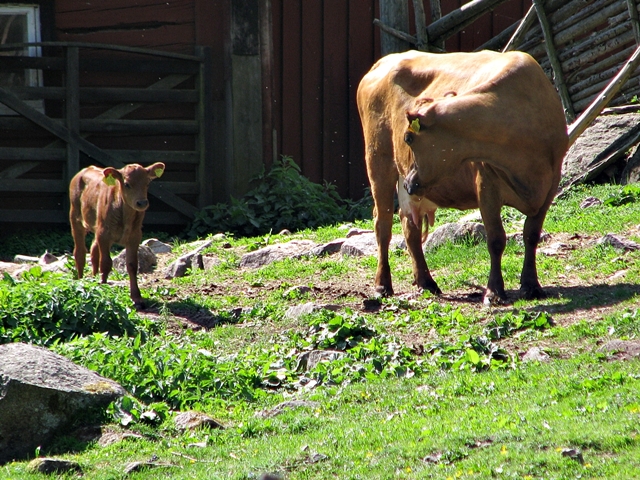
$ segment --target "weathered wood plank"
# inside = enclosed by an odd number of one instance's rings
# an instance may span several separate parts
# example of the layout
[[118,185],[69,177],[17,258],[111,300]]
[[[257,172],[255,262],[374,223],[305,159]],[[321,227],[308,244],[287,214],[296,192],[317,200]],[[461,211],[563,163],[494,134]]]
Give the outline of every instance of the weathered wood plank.
[[48,161],[62,161],[66,160],[66,149],[62,148],[39,148],[17,147],[0,147],[0,159],[15,161],[27,161],[31,160]]
[[36,192],[59,193],[67,192],[68,187],[68,183],[61,180],[39,179],[8,179],[0,178],[0,192]]
[[[409,26],[408,2],[405,0],[380,0],[379,4],[380,14],[380,22],[386,26],[401,32],[409,32]],[[411,43],[415,44],[415,36],[413,42],[408,42],[393,35],[382,29],[384,33],[381,36],[381,53],[384,55],[395,52],[401,52],[407,50],[412,47]],[[429,35],[429,37],[434,39],[439,37]]]
[[[104,165],[111,165],[120,168],[124,165],[121,161],[113,157],[109,154],[86,140],[74,134],[61,124],[53,120],[31,107],[25,104],[5,89],[0,88],[0,101],[12,109],[51,132],[53,134],[67,142],[76,142],[82,151],[99,162]],[[197,209],[193,205],[165,190],[151,184],[148,191],[187,216],[192,218]]]
[[166,135],[170,134],[179,135],[192,135],[198,133],[198,122],[194,120],[133,120],[111,119],[80,119],[80,131],[87,133],[124,133],[135,134]]

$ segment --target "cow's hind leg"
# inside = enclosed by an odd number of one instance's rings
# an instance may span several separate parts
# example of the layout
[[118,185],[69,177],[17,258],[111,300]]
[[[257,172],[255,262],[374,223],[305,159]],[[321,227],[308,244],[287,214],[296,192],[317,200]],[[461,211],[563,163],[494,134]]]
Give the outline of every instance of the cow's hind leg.
[[502,256],[506,246],[506,234],[502,223],[501,214],[502,203],[499,197],[499,191],[496,183],[497,179],[494,173],[485,171],[485,174],[478,177],[477,186],[479,205],[481,213],[487,234],[487,241],[490,258],[490,270],[488,283],[484,298],[484,305],[507,300],[504,284],[501,267]]
[[546,294],[539,283],[536,264],[536,253],[541,234],[543,224],[549,207],[553,197],[551,194],[550,197],[545,204],[536,215],[528,216],[525,221],[523,233],[523,238],[525,249],[525,253],[521,278],[521,292],[524,298],[529,299],[538,299],[545,298]]

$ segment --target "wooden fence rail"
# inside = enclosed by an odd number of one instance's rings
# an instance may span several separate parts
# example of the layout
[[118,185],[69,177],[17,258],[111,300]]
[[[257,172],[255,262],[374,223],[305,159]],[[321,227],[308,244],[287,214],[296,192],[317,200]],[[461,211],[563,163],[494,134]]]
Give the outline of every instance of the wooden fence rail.
[[[0,118],[0,222],[66,222],[68,209],[67,190],[70,179],[78,170],[89,164],[120,167],[127,163],[146,164],[162,160],[168,166],[162,180],[150,184],[150,194],[154,196],[146,223],[162,225],[183,225],[201,208],[212,203],[210,174],[214,169],[210,141],[205,133],[211,130],[212,114],[205,105],[211,93],[210,78],[211,73],[210,54],[206,48],[198,48],[195,56],[108,45],[49,42],[41,44],[0,45],[0,73],[26,76],[27,71],[41,71],[42,84],[0,87],[0,102],[6,108]],[[18,57],[25,46],[41,47],[42,57]]]

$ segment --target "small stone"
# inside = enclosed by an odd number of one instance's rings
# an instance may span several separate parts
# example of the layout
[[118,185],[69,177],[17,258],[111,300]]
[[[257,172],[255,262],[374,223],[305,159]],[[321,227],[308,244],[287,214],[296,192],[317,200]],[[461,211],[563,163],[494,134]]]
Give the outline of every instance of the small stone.
[[599,206],[603,204],[602,200],[592,196],[586,198],[581,202],[580,207],[580,208],[584,209],[592,207]]
[[538,361],[539,362],[546,362],[550,359],[549,355],[542,350],[538,347],[532,347],[523,355],[522,360],[524,362]]
[[82,473],[82,469],[78,463],[70,461],[52,458],[36,458],[27,464],[27,470],[33,473],[54,474],[61,474],[73,471]]
[[305,352],[299,355],[296,370],[301,371],[309,371],[314,369],[319,363],[326,362],[331,362],[340,359],[345,356],[345,352],[336,350],[312,350],[314,351]]
[[171,245],[165,243],[158,240],[159,239],[151,238],[150,239],[144,240],[141,245],[148,247],[154,254],[171,253],[172,249]]
[[224,426],[212,418],[202,413],[193,411],[188,411],[186,412],[182,412],[176,415],[174,422],[177,428],[183,431],[189,430],[193,430],[204,427],[219,429],[224,429]]

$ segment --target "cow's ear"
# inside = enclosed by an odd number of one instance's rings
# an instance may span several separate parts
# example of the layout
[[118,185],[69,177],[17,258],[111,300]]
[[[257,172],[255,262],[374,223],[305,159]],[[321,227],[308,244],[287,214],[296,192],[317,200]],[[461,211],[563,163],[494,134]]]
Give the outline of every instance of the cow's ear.
[[103,177],[104,183],[110,186],[115,185],[117,180],[122,181],[122,175],[120,171],[112,167],[108,167],[103,170],[104,179]]
[[161,162],[158,162],[146,168],[149,173],[149,177],[152,179],[158,178],[162,176],[164,172],[165,168],[165,164]]

